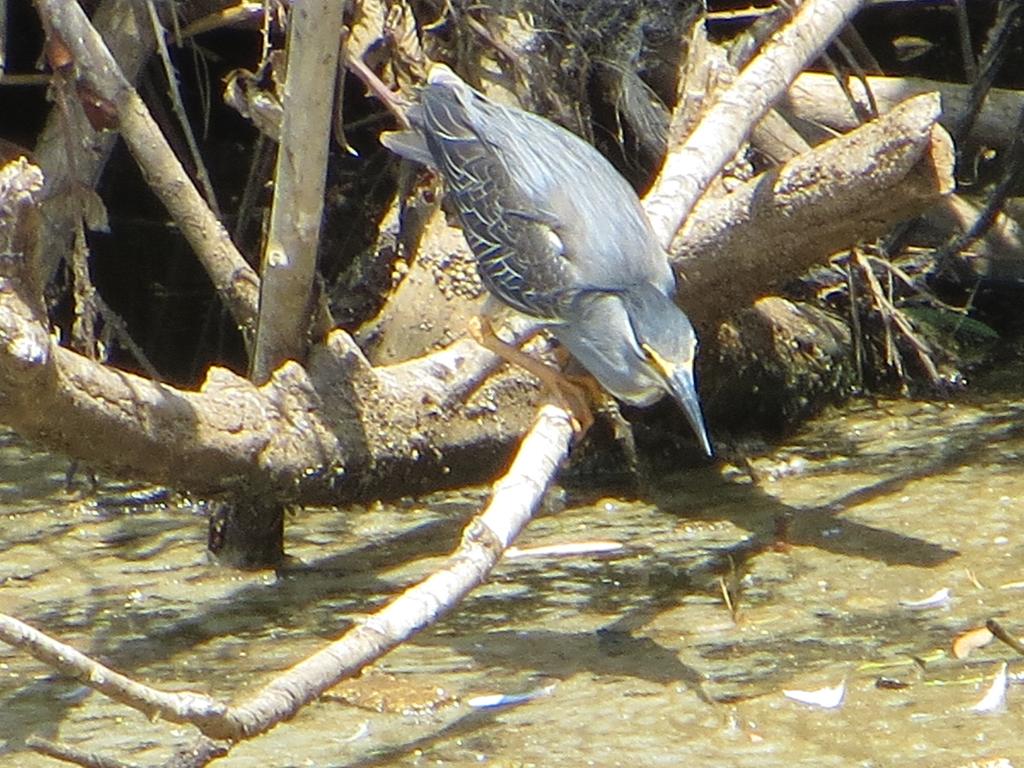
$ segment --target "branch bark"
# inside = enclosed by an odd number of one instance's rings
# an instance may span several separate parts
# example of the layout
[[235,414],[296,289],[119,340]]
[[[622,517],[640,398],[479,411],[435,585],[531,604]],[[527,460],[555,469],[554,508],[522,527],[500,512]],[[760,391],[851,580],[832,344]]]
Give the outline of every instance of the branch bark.
[[573,433],[567,412],[553,406],[542,407],[507,473],[495,484],[488,507],[465,528],[460,545],[440,569],[345,634],[341,639],[301,662],[257,693],[253,698],[228,711],[229,735],[253,736],[294,715],[301,706],[443,616],[484,580],[539,506],[551,478],[567,454]]
[[312,314],[317,257],[338,62],[343,0],[320,0],[293,5],[290,14],[287,73],[284,90],[283,113],[270,225],[261,268],[260,314],[252,367],[252,378],[258,385],[266,382],[276,367],[286,359],[303,360],[308,346]]
[[[34,155],[44,173],[47,192],[42,203],[44,228],[41,234],[43,260],[38,279],[47,283],[70,246],[69,236],[74,230],[73,223],[83,215],[77,197],[67,192],[79,185],[94,190],[117,137],[115,133],[92,128],[81,109],[63,115],[61,109],[53,109],[35,147]],[[91,22],[99,31],[128,81],[134,82],[153,49],[152,29],[135,11],[137,4],[132,0],[104,0],[97,7]]]
[[699,327],[711,330],[738,307],[747,306],[837,252],[859,241],[875,239],[899,222],[921,214],[953,190],[954,152],[949,135],[936,124],[941,111],[937,94],[928,94],[910,99],[886,115],[750,181],[722,198],[702,199],[672,250],[676,264],[687,278],[680,283],[680,300]]
[[[793,116],[810,124],[824,126],[834,131],[846,132],[857,127],[860,121],[838,82],[829,74],[803,73],[796,79],[779,106]],[[907,99],[927,93],[937,92],[941,98],[940,124],[951,131],[968,105],[971,86],[923,79],[867,76],[867,84],[881,113],[888,112]],[[975,122],[971,137],[991,147],[1007,147],[1014,139],[1012,128],[1024,107],[1024,92],[994,88],[989,93]],[[860,107],[865,110],[869,104],[863,81],[858,78],[852,78],[845,84]]]
[[41,292],[31,269],[36,230],[35,210],[43,184],[39,170],[23,159],[0,168],[0,244],[5,255],[0,266],[0,419],[29,438],[104,468],[207,495],[242,484],[294,499],[332,503],[417,478],[436,486],[440,477],[455,483],[497,461],[528,420],[536,391],[521,372],[509,370],[477,389],[498,362],[492,354],[465,338],[427,357],[401,364],[372,368],[348,334],[337,330],[316,346],[306,366],[286,362],[262,388],[222,368],[211,368],[201,389],[192,393],[108,367],[62,347],[50,336]]

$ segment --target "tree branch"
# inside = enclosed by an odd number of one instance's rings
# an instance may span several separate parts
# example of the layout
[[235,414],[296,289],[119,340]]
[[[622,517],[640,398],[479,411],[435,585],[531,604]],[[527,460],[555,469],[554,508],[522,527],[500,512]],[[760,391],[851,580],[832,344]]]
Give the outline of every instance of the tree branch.
[[700,198],[771,106],[786,90],[803,68],[821,52],[863,4],[863,0],[804,0],[790,22],[780,29],[727,89],[719,93],[698,124],[681,146],[670,150],[660,173],[645,200],[645,207],[662,244],[669,244]]
[[319,0],[292,5],[289,25],[288,60],[283,100],[283,113],[269,229],[261,267],[260,315],[251,376],[259,385],[267,381],[272,371],[286,359],[303,360],[307,351],[312,317],[318,246],[321,225],[338,60],[343,0]]
[[567,454],[572,434],[569,415],[561,409],[551,405],[542,407],[507,473],[494,485],[489,505],[465,527],[461,542],[444,566],[345,634],[342,638],[288,670],[249,700],[230,710],[227,720],[231,726],[230,736],[253,736],[294,715],[301,706],[421,630],[435,623],[484,580],[539,506],[549,482]]
[[[803,73],[793,83],[779,107],[798,119],[844,133],[855,128],[861,123],[841,87],[831,74]],[[922,94],[937,92],[941,97],[940,123],[948,130],[952,129],[967,107],[970,97],[970,86],[966,85],[915,78],[867,76],[867,83],[880,112],[888,112],[901,102]],[[994,88],[989,92],[973,127],[971,137],[991,147],[1007,147],[1014,139],[1012,128],[1024,107],[1024,92]],[[868,102],[864,84],[859,78],[851,78],[846,85],[858,105],[866,106]]]
[[171,722],[195,724],[201,731],[211,726],[206,724],[218,722],[227,714],[228,707],[205,695],[191,692],[166,693],[142,684],[103,665],[75,649],[10,616],[0,614],[0,640],[24,651],[63,674],[75,679],[115,700],[140,711],[151,719],[158,716]]
[[506,475],[494,485],[490,502],[465,528],[460,543],[441,568],[409,589],[333,643],[283,673],[244,703],[231,707],[205,695],[191,692],[167,693],[136,682],[14,618],[0,614],[0,640],[25,651],[41,661],[124,704],[143,712],[147,717],[192,724],[210,738],[236,740],[256,736],[298,712],[302,706],[423,629],[434,624],[486,578],[539,506],[548,485],[541,479],[551,477],[567,453],[572,432],[567,413],[553,406],[542,407]]
[[250,340],[255,330],[259,281],[255,273],[232,243],[227,232],[196,189],[140,97],[122,73],[117,63],[77,2],[61,0],[37,0],[37,7],[51,38],[55,34],[72,55],[78,77],[83,78],[98,95],[113,107],[120,132],[147,179],[150,186],[162,201],[193,248],[245,337]]
[[737,308],[748,305],[841,250],[861,241],[876,238],[898,223],[921,214],[953,190],[954,153],[949,135],[936,123],[941,109],[936,93],[910,99],[882,117],[749,181],[724,197],[701,200],[675,245],[673,255],[685,278],[680,285],[680,300],[699,327],[712,328]]

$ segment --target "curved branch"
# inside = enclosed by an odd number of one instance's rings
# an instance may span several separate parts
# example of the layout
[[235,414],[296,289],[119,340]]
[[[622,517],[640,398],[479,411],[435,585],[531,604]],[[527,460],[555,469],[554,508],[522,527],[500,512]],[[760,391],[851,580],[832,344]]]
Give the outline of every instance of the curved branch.
[[489,466],[520,433],[531,408],[531,400],[522,398],[523,374],[510,370],[464,403],[470,381],[480,381],[496,364],[492,355],[466,339],[421,360],[374,370],[348,335],[338,330],[316,349],[307,368],[286,361],[261,388],[223,368],[211,368],[199,391],[184,391],[97,363],[53,343],[12,279],[0,277],[0,419],[29,438],[113,472],[137,476],[201,494],[219,493],[242,483],[307,503],[336,503],[342,499],[381,494],[401,477],[437,485],[439,476],[454,483]]
[[547,485],[540,479],[552,476],[568,451],[571,430],[568,414],[552,405],[539,410],[535,422],[506,475],[494,487],[489,505],[466,526],[460,543],[441,568],[409,589],[328,646],[286,671],[241,705],[229,706],[206,695],[190,692],[167,693],[132,680],[14,618],[0,614],[0,640],[25,651],[59,671],[147,715],[179,723],[190,723],[211,738],[237,740],[254,737],[296,714],[302,706],[442,617],[485,579],[539,506]]
[[305,704],[421,630],[435,623],[484,580],[539,506],[548,485],[547,479],[553,476],[568,453],[572,430],[567,412],[551,405],[542,407],[506,475],[495,484],[489,505],[464,528],[461,543],[442,567],[325,648],[291,668],[241,705],[231,708],[226,719],[229,731],[207,735],[236,738],[243,734],[250,738],[293,716]]

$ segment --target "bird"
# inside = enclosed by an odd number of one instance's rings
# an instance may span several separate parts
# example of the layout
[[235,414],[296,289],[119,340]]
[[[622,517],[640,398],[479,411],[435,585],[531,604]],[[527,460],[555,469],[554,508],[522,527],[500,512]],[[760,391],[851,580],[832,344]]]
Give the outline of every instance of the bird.
[[383,133],[380,141],[398,156],[437,170],[454,208],[484,285],[500,302],[540,322],[606,391],[628,405],[646,407],[668,395],[678,403],[707,457],[713,453],[692,371],[699,343],[692,323],[674,300],[677,282],[666,252],[658,240],[633,188],[597,149],[568,130],[536,114],[490,100],[441,63],[432,66],[417,101],[406,108],[407,129]]

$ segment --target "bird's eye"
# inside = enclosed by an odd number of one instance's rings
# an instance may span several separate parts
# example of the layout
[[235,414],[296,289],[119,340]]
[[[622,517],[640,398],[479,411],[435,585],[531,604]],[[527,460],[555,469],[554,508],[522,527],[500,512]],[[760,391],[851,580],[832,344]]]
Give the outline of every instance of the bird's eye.
[[650,345],[646,343],[641,343],[640,346],[648,362],[666,376],[670,375],[673,367]]

